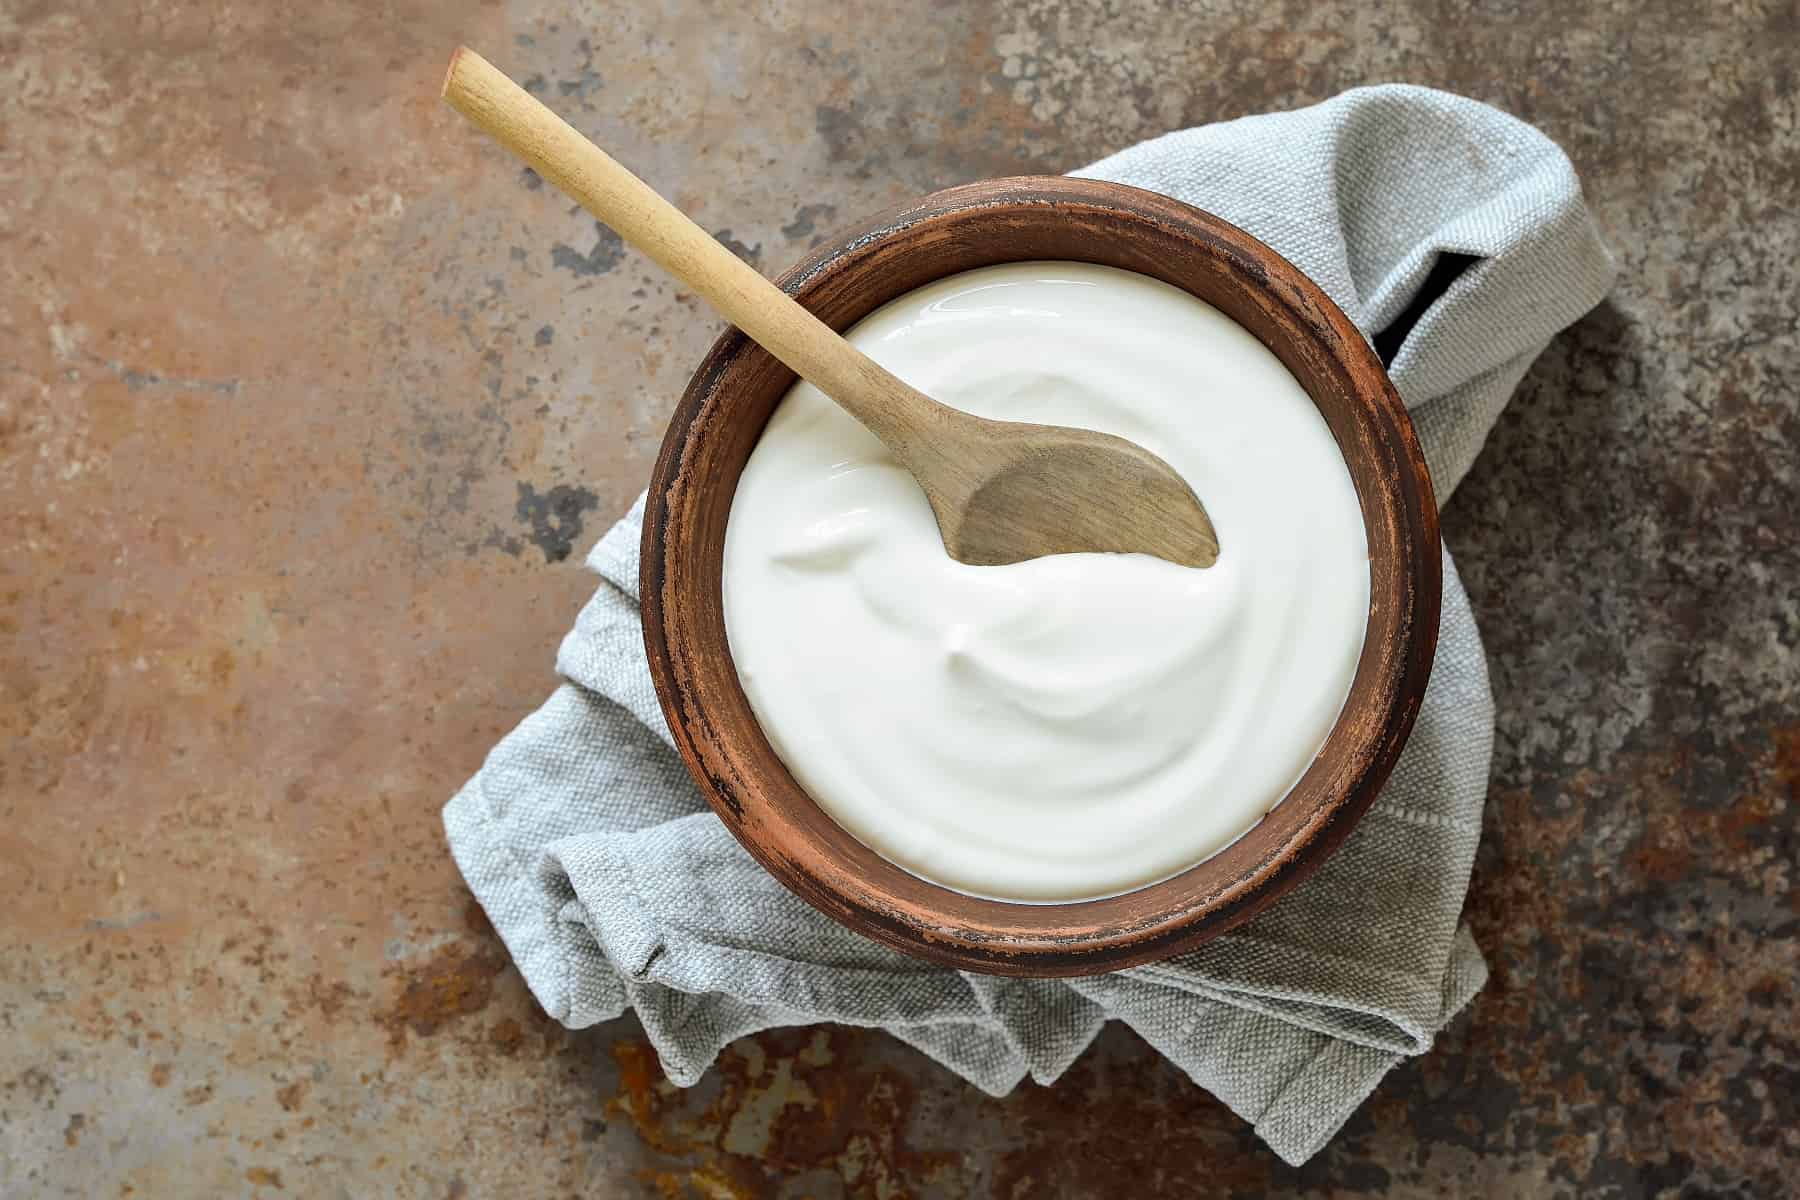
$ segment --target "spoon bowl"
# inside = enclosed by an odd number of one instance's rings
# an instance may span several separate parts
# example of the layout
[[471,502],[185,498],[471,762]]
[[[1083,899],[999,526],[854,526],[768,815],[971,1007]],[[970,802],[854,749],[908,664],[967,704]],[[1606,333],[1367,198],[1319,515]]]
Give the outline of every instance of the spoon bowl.
[[[1131,441],[1110,435],[1060,426],[986,420],[957,413],[970,423],[965,437],[980,440],[982,473],[964,485],[956,473],[949,476],[956,490],[926,491],[948,553],[959,561],[974,565],[1001,565],[1050,554],[1093,552],[1143,552],[1189,567],[1211,567],[1218,557],[1219,545],[1213,525],[1188,484],[1160,458]],[[1128,526],[1117,519],[1121,506],[1136,510]]]

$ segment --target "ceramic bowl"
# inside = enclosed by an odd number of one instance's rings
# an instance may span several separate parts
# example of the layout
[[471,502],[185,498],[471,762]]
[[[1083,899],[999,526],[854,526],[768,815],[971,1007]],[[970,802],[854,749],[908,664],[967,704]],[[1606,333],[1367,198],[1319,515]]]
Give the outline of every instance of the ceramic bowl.
[[1023,977],[1094,974],[1186,951],[1252,916],[1319,867],[1342,842],[1374,799],[1411,731],[1433,662],[1440,602],[1439,529],[1432,487],[1411,422],[1374,351],[1342,312],[1299,270],[1247,233],[1209,214],[1157,194],[1105,182],[1033,177],[990,181],[949,189],[878,217],[817,250],[777,282],[839,331],[903,293],[956,272],[1028,259],[1084,261],[1140,272],[1179,287],[1222,310],[1273,350],[1309,394],[1338,440],[1360,501],[1370,549],[1371,599],[1365,643],[1345,706],[1314,762],[1288,795],[1245,835],[1216,855],[1166,880],[1115,897],[1064,903],[1014,903],[969,896],[926,881],[881,858],[834,822],[801,788],[769,745],[740,686],[729,651],[721,597],[721,563],[727,521],[739,472],[794,375],[734,329],[719,339],[695,374],[673,416],[648,492],[642,542],[641,591],[647,655],[663,711],[688,769],[715,811],[748,851],[779,880],[833,919],[902,951],[957,968]]

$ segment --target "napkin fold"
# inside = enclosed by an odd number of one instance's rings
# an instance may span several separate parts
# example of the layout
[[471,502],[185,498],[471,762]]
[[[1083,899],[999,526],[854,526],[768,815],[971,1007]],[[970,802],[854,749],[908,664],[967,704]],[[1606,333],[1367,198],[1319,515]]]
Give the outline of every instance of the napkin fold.
[[[1111,974],[1072,980],[1015,980],[951,971],[914,960],[840,927],[788,892],[750,858],[705,806],[674,752],[645,662],[637,594],[642,498],[588,556],[601,584],[559,649],[560,688],[498,745],[442,814],[452,854],[541,1005],[574,1029],[635,1009],[672,1082],[693,1084],[731,1040],[770,1027],[829,1022],[883,1028],[994,1096],[1022,1081],[1055,1082],[1108,1020],[1120,1020],[1245,1119],[1282,1159],[1298,1164],[1320,1148],[1402,1056],[1422,1054],[1487,976],[1480,952],[1459,920],[1479,833],[1495,725],[1484,656],[1468,600],[1447,551],[1438,656],[1414,731],[1383,793],[1329,863],[1253,921],[1187,955]],[[1176,132],[1141,144],[1075,173],[1162,192],[1220,215],[1269,243],[1321,285],[1381,351],[1415,421],[1442,503],[1465,474],[1517,382],[1551,337],[1601,300],[1615,273],[1565,155],[1537,130],[1486,105],[1430,89],[1390,85],[1355,89],[1318,106]]]

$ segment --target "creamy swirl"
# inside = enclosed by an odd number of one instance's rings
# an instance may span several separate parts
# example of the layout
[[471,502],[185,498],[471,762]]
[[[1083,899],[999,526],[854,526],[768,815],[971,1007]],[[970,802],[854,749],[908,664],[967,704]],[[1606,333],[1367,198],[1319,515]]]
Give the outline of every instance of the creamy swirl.
[[1299,384],[1255,337],[1205,303],[1146,276],[1082,263],[1025,263],[973,270],[907,294],[858,323],[849,339],[904,380],[946,403],[984,416],[1081,426],[1130,438],[1160,455],[1195,487],[1221,538],[1218,564],[1199,571],[1141,555],[1070,554],[999,567],[968,567],[947,557],[923,494],[874,437],[807,383],[796,384],[777,409],[741,476],[727,528],[723,597],[731,652],[747,696],[770,742],[807,792],[852,835],[915,874],[971,894],[1045,902],[1116,894],[1176,873],[1229,845],[1281,799],[1313,759],[1342,706],[1360,653],[1369,604],[1368,554],[1358,501],[1332,434]]

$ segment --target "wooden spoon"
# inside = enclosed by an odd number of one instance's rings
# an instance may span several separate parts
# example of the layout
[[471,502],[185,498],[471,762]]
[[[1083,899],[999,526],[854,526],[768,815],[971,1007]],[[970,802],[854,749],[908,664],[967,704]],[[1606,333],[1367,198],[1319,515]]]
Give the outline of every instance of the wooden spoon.
[[932,507],[948,554],[965,564],[994,565],[1071,552],[1144,552],[1192,567],[1211,567],[1218,555],[1217,537],[1202,506],[1184,480],[1156,455],[1122,438],[1081,429],[981,418],[933,401],[864,355],[480,56],[463,46],[451,58],[442,93],[447,102],[695,292],[775,357],[840,405],[879,438],[918,482]]

